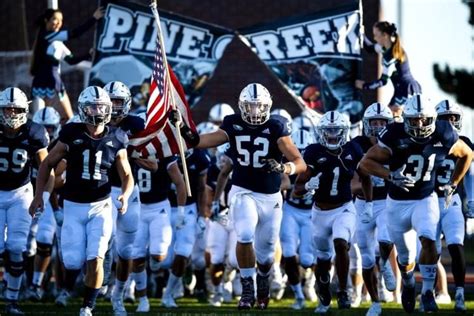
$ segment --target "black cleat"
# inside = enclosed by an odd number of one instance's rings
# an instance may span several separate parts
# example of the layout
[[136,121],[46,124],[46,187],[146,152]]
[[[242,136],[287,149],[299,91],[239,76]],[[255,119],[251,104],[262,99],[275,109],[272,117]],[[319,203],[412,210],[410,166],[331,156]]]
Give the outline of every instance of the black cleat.
[[422,303],[424,308],[424,312],[436,312],[438,311],[438,307],[436,302],[432,291],[430,289],[423,294],[421,296],[421,301]]
[[246,310],[250,309],[254,306],[255,302],[255,295],[253,278],[251,277],[243,278],[241,277],[242,290],[242,294],[238,304],[238,309],[241,310]]
[[350,309],[351,307],[351,303],[347,292],[345,291],[341,291],[337,293],[337,299],[338,309]]

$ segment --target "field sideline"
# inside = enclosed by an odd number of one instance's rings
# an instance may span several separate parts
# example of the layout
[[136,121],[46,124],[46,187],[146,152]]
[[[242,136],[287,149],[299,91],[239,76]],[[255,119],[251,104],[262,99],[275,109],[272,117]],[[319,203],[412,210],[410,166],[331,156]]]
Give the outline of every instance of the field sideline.
[[[292,299],[284,299],[278,302],[272,301],[268,310],[264,311],[253,310],[239,313],[236,308],[236,303],[225,304],[220,308],[211,307],[201,303],[192,298],[184,298],[177,300],[180,308],[176,310],[167,309],[160,307],[160,299],[150,299],[151,309],[151,313],[134,313],[136,305],[126,304],[128,315],[151,315],[172,316],[179,315],[183,316],[226,315],[236,315],[247,316],[264,314],[267,315],[314,315],[313,311],[317,303],[310,303],[308,307],[302,311],[294,311],[288,307],[294,302]],[[21,306],[27,315],[78,315],[80,307],[81,299],[74,299],[67,308],[61,308],[57,307],[51,303],[43,303],[21,302]],[[341,311],[337,311],[337,306],[335,301],[333,301],[331,315],[365,315],[370,303],[361,304],[361,307],[349,310]],[[392,303],[383,304],[383,315],[406,315],[399,305]],[[113,315],[110,303],[99,300],[94,315]],[[440,305],[440,311],[433,315],[456,315],[453,310],[453,304],[449,305]],[[468,308],[466,315],[473,315],[474,311],[474,301],[471,300],[466,304]],[[0,315],[3,315],[4,304],[1,304],[1,308]],[[422,314],[417,312],[412,315]]]

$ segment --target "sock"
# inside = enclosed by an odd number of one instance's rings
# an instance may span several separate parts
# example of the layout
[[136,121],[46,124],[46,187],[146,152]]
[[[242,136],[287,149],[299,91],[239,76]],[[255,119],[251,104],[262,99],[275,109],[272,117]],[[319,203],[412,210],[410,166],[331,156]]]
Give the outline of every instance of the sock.
[[18,300],[19,292],[21,286],[23,274],[18,277],[14,277],[10,274],[8,275],[7,284],[7,288],[5,294],[5,298],[9,301],[16,301]]
[[166,287],[166,290],[165,295],[172,296],[173,293],[177,287],[179,283],[182,279],[182,277],[178,277],[176,276],[171,272],[170,272],[168,280]]
[[267,272],[266,273],[261,271],[260,269],[257,269],[257,274],[263,277],[269,277],[271,273],[271,269]]
[[35,271],[33,274],[32,284],[35,286],[40,287],[43,281],[45,272],[41,272]]
[[220,285],[214,286],[214,289],[215,293],[219,293],[222,294],[223,292],[223,284],[221,283],[218,284]]
[[94,309],[96,301],[99,291],[99,289],[96,289],[85,286],[84,291],[84,297],[82,306],[84,307],[88,307],[92,309]]
[[240,271],[241,278],[246,278],[251,277],[252,279],[255,275],[255,268],[241,268]]
[[422,294],[425,294],[428,290],[433,291],[437,269],[437,268],[436,264],[429,265],[421,264],[420,263],[419,267],[422,278]]
[[76,280],[81,271],[80,269],[75,270],[65,269],[65,277],[64,287],[68,292],[72,292],[72,291],[74,288]]
[[462,287],[456,287],[456,294],[454,295],[458,295],[458,293],[461,293],[464,297],[464,288]]
[[290,285],[290,286],[294,293],[296,299],[304,299],[304,295],[302,289],[301,283],[299,283],[295,285]]
[[135,282],[135,287],[137,291],[143,290],[146,289],[147,285],[147,275],[145,270],[137,273],[132,273],[132,277]]
[[114,288],[112,292],[112,296],[117,298],[118,297],[123,297],[123,293],[124,295],[126,281],[120,281],[117,279],[116,278]]
[[201,290],[206,291],[205,276],[206,271],[204,267],[203,269],[195,270],[194,269],[194,273],[196,278],[196,290]]

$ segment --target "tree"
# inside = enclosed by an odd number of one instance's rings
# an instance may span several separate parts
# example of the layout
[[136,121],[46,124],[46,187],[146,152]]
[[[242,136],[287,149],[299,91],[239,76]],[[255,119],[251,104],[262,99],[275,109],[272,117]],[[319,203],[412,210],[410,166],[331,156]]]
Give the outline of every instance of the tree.
[[[458,103],[474,109],[474,72],[469,70],[460,69],[451,70],[448,64],[442,69],[441,65],[435,64],[433,66],[434,76],[441,89],[447,93],[453,95]],[[470,13],[469,24],[474,26],[474,0],[462,0],[470,8]]]

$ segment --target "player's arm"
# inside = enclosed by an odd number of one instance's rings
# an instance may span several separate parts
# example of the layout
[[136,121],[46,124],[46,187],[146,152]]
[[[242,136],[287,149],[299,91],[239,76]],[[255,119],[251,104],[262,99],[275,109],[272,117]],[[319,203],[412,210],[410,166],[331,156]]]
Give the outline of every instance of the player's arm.
[[178,166],[177,161],[174,161],[168,165],[167,169],[168,175],[169,175],[171,180],[174,184],[176,188],[177,205],[179,206],[183,206],[184,207],[186,203],[187,195],[185,183],[182,175]]
[[214,195],[214,201],[219,201],[222,195],[227,184],[228,179],[230,174],[233,169],[233,165],[231,160],[230,159],[226,157],[223,164],[218,176],[215,190]]
[[283,153],[283,155],[287,158],[288,162],[284,164],[285,168],[284,173],[289,174],[299,174],[305,171],[307,168],[306,164],[302,157],[300,152],[294,144],[290,136],[284,136],[279,138],[277,142],[279,150]]
[[50,181],[53,168],[57,165],[66,154],[67,152],[67,146],[59,140],[57,143],[49,153],[41,159],[41,163],[39,165],[38,173],[36,183],[36,189],[35,196],[30,206],[29,211],[32,216],[35,213],[37,209],[44,209],[43,193],[46,189],[49,182]]
[[130,165],[129,163],[126,149],[122,149],[118,151],[116,158],[116,167],[121,180],[122,186],[121,185],[122,192],[120,196],[116,199],[121,202],[122,206],[117,210],[122,213],[126,213],[128,205],[128,200],[133,191],[134,183]]
[[449,154],[457,158],[457,162],[450,181],[452,185],[457,186],[464,176],[469,169],[473,158],[473,152],[469,146],[461,139],[458,139],[451,148]]
[[[43,191],[46,193],[47,191],[47,196],[46,195],[45,199],[45,201],[47,197],[49,199],[49,194],[53,191],[54,187],[54,172],[55,171],[51,170],[46,187],[47,188]],[[40,165],[43,160],[47,157],[48,153],[47,148],[43,148],[39,150],[38,150],[36,154],[36,156],[37,164]]]
[[281,181],[280,190],[283,191],[290,190],[291,188],[291,181],[288,174],[281,174]]
[[199,176],[198,180],[197,189],[197,202],[199,213],[199,215],[206,218],[210,217],[209,210],[207,206],[208,202],[207,201],[206,189],[207,175],[207,169],[204,169]]
[[383,166],[388,162],[391,156],[391,151],[386,147],[376,144],[369,149],[360,162],[358,167],[361,172],[369,175],[373,175],[384,179],[388,179],[390,174],[390,170]]
[[67,166],[67,161],[64,159],[62,159],[57,165],[54,171],[55,175],[55,180],[54,189],[57,189],[63,187],[65,183],[65,179],[66,173],[65,173]]
[[366,202],[371,202],[373,198],[373,191],[372,182],[369,174],[368,174],[364,172],[359,168],[358,167],[356,174],[358,174],[360,181],[361,185],[361,189],[363,193]]
[[157,160],[153,159],[135,158],[134,157],[135,161],[139,167],[140,167],[144,169],[149,170],[153,172],[156,172],[158,169],[158,164]]
[[218,130],[212,133],[211,133],[200,135],[200,140],[197,146],[195,147],[200,148],[209,148],[216,147],[224,143],[228,142],[228,137],[227,133],[223,130],[222,129],[218,129]]
[[303,172],[298,174],[297,179],[296,177],[294,188],[292,194],[295,197],[300,197],[304,195],[307,191],[305,188],[305,184],[310,180],[313,174],[313,170],[312,166],[308,166],[308,168]]

